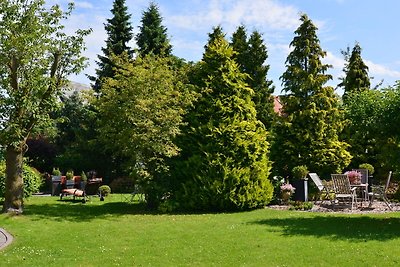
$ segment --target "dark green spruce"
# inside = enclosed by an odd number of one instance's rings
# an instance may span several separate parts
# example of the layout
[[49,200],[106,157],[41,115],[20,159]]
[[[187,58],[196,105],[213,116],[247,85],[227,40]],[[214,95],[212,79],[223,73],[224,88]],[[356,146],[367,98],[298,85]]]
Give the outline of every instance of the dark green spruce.
[[345,56],[346,63],[344,68],[345,76],[342,81],[338,86],[343,87],[344,91],[343,98],[345,102],[345,100],[349,94],[355,93],[359,93],[366,90],[370,90],[370,78],[368,74],[368,66],[364,62],[361,56],[361,52],[362,50],[359,44],[360,43],[356,43],[350,54],[350,50],[349,48],[341,53]]
[[267,48],[263,41],[262,36],[258,31],[253,31],[249,38],[247,38],[246,30],[244,26],[239,26],[234,34],[233,33],[231,44],[233,48],[237,53],[234,57],[239,66],[240,70],[248,75],[246,82],[254,91],[253,100],[256,106],[257,118],[262,122],[263,122],[267,129],[271,128],[273,119],[275,118],[275,114],[273,108],[274,101],[273,97],[274,87],[271,81],[266,78],[270,67],[266,62],[268,57]]
[[96,70],[96,76],[89,76],[90,80],[93,82],[92,86],[96,93],[100,93],[102,81],[105,78],[110,78],[114,76],[113,66],[111,60],[111,55],[120,55],[125,52],[132,56],[132,49],[128,46],[133,37],[133,28],[130,22],[131,16],[128,12],[125,0],[114,0],[111,12],[113,16],[111,19],[107,19],[107,23],[104,25],[108,36],[106,42],[106,46],[102,48],[103,55],[98,55],[98,59],[97,63],[98,67]]
[[151,53],[157,56],[170,56],[172,51],[172,47],[168,38],[167,33],[167,28],[162,25],[162,18],[160,14],[158,6],[153,2],[149,5],[148,9],[143,12],[141,20],[141,26],[139,26],[139,32],[136,37],[136,41],[138,46],[139,55],[143,56],[147,55]]

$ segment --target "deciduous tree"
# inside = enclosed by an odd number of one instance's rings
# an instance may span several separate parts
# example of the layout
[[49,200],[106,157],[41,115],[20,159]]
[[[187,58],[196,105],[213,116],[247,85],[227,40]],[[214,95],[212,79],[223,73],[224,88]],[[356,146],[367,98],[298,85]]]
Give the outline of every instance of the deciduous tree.
[[23,206],[23,183],[22,174],[23,156],[27,148],[26,141],[32,132],[40,125],[49,121],[49,113],[55,109],[54,103],[60,93],[62,87],[66,85],[67,77],[73,73],[77,73],[83,69],[85,60],[81,55],[84,44],[82,39],[91,31],[85,30],[78,30],[75,35],[69,36],[63,33],[62,21],[68,18],[73,8],[71,3],[67,12],[63,12],[58,5],[47,8],[44,0],[15,0],[13,1],[0,1],[0,115],[1,130],[0,135],[1,144],[6,148],[6,185],[3,212],[22,212]]
[[103,123],[99,124],[99,135],[108,150],[119,151],[120,155],[126,159],[125,166],[131,174],[140,179],[145,190],[147,203],[153,207],[162,193],[162,189],[160,185],[159,174],[167,170],[166,159],[179,154],[179,149],[173,139],[180,134],[180,128],[186,109],[192,99],[192,94],[189,85],[185,84],[183,74],[179,68],[175,69],[171,68],[171,58],[148,55],[143,58],[139,57],[134,60],[129,60],[126,56],[116,57],[114,63],[117,67],[114,78],[105,79],[103,94],[97,104],[99,111],[100,119]]

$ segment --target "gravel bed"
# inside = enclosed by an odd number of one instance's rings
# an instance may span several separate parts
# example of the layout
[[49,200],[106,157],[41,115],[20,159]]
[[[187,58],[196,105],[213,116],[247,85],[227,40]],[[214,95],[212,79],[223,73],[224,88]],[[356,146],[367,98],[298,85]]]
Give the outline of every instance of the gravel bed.
[[[316,212],[333,213],[331,212],[338,213],[355,213],[359,214],[380,213],[391,212],[391,211],[384,202],[378,201],[374,201],[371,207],[369,207],[369,202],[364,202],[362,203],[358,202],[356,207],[352,210],[351,208],[351,204],[335,204],[329,201],[325,201],[321,203],[319,201],[314,204],[313,208],[306,212]],[[286,205],[271,205],[266,208],[281,210],[288,210],[290,206]],[[392,208],[392,212],[396,212],[400,211],[400,203],[391,203]]]

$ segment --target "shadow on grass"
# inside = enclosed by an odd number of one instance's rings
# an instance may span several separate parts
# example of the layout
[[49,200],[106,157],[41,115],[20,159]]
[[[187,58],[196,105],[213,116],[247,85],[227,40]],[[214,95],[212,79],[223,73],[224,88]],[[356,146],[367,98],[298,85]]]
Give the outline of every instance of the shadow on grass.
[[400,238],[400,218],[388,217],[374,217],[362,216],[356,217],[334,216],[318,216],[310,218],[297,217],[283,218],[275,218],[267,219],[251,222],[253,224],[258,224],[267,226],[272,231],[281,231],[284,235],[291,236],[309,236],[333,239],[334,240],[349,240],[357,242],[363,242],[372,240],[383,241]]
[[123,202],[101,202],[101,204],[97,203],[90,203],[82,204],[80,200],[73,201],[73,200],[58,200],[53,203],[33,204],[27,205],[24,210],[24,216],[30,216],[34,217],[33,220],[48,219],[58,221],[74,221],[78,222],[83,221],[90,221],[94,219],[107,217],[111,216],[115,217],[132,214],[142,215],[145,214],[154,214],[154,212],[147,210],[145,203],[135,203],[131,204]]

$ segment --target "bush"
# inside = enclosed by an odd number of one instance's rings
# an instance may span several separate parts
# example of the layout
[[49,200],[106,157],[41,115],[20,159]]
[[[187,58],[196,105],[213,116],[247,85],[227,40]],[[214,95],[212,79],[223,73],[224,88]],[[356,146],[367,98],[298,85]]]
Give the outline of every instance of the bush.
[[305,165],[301,165],[299,166],[295,166],[292,170],[292,172],[293,178],[297,180],[305,178],[309,172],[306,166]]
[[98,191],[101,196],[109,196],[107,195],[111,194],[111,188],[107,185],[103,185],[99,187],[98,190]]
[[374,173],[374,168],[371,164],[365,163],[361,164],[359,166],[360,169],[366,169],[368,170],[368,174],[371,175]]
[[[23,171],[24,193],[24,198],[26,198],[39,191],[39,189],[42,184],[42,179],[41,175],[35,168],[31,167],[26,164],[25,163],[23,167]],[[0,197],[4,197],[5,191],[5,172],[6,166],[5,161],[1,161],[3,162],[0,162]]]
[[69,180],[73,180],[74,174],[75,173],[71,170],[70,170],[66,172],[66,179]]
[[301,211],[311,210],[313,207],[313,203],[311,202],[293,201],[291,201],[290,200],[289,205],[290,203],[289,210],[303,210]]

